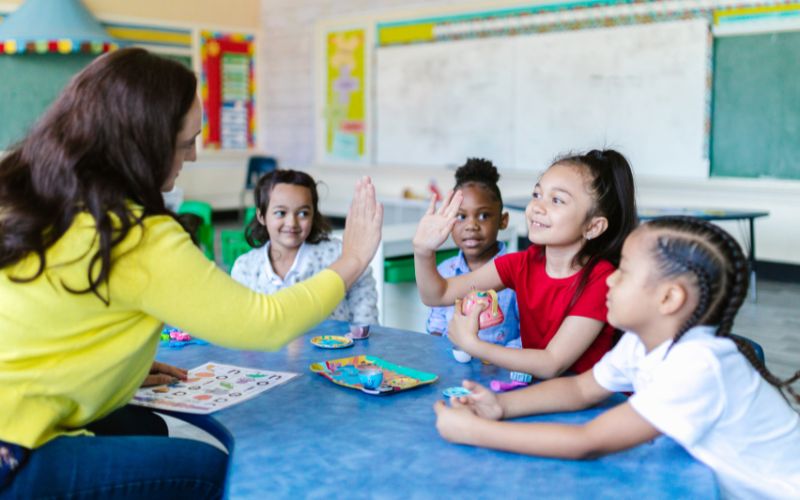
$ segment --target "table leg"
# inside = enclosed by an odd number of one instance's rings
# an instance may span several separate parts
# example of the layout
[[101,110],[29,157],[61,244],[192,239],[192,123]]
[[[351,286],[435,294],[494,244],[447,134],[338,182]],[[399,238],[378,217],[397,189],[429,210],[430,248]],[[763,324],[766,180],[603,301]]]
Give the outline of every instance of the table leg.
[[749,231],[750,245],[748,254],[748,258],[750,266],[750,281],[749,288],[750,286],[749,294],[752,301],[757,301],[756,265],[755,250],[756,252],[755,245],[754,224],[755,218],[753,217],[749,217]]

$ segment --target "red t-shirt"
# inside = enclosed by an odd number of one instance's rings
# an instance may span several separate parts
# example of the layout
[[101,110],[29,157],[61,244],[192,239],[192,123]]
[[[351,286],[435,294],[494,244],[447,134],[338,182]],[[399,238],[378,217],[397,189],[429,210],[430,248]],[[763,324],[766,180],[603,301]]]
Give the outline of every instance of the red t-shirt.
[[[544,349],[555,335],[567,316],[580,316],[607,322],[606,294],[608,289],[606,279],[615,269],[611,263],[604,260],[597,263],[591,271],[589,279],[576,303],[568,310],[569,305],[581,279],[582,271],[563,279],[550,278],[546,272],[543,247],[532,245],[526,250],[497,257],[493,262],[504,285],[516,291],[520,321],[520,333],[523,348]],[[569,369],[580,374],[590,369],[612,346],[614,329],[606,323],[601,332],[588,349]]]

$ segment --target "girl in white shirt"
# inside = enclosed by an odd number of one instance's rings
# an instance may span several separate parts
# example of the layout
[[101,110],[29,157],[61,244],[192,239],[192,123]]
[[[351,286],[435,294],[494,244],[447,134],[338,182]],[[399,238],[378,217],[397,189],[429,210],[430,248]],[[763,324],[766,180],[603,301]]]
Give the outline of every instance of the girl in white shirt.
[[[231,271],[232,278],[255,291],[271,294],[309,278],[326,268],[340,256],[342,249],[342,240],[330,237],[330,226],[318,209],[318,194],[315,180],[305,172],[290,170],[276,170],[261,177],[254,190],[256,215],[245,230],[246,240],[254,249],[236,259]],[[330,319],[367,324],[376,324],[378,320],[376,283],[368,266],[364,273],[347,293],[345,298],[331,314]]]
[[[633,232],[624,243],[620,268],[608,278],[608,322],[626,332],[617,345],[591,370],[577,376],[550,380],[516,392],[496,395],[470,380],[463,383],[473,394],[452,400],[450,408],[440,401],[435,406],[438,432],[449,441],[535,455],[568,458],[589,458],[630,448],[665,434],[715,471],[725,498],[800,498],[800,416],[790,407],[782,390],[800,403],[800,397],[790,385],[800,378],[800,372],[783,382],[767,370],[747,341],[730,335],[735,316],[747,293],[749,268],[740,247],[728,233],[711,223],[688,217],[669,217],[652,221]],[[634,392],[628,400],[582,426],[529,423],[512,424],[497,421],[526,415],[581,410],[604,400],[614,392]],[[470,321],[475,319],[457,315],[453,321]]]

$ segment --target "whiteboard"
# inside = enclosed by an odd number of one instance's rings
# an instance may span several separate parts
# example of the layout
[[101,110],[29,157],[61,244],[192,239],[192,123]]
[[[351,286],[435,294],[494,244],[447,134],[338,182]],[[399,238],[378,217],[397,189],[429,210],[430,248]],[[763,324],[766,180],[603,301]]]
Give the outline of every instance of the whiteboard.
[[541,171],[559,154],[596,148],[616,148],[628,157],[638,175],[670,177],[708,178],[707,118],[708,114],[710,39],[708,23],[703,19],[677,21],[498,38],[477,39],[383,48],[377,50],[376,93],[376,159],[378,163],[438,166],[462,163],[467,156],[487,157],[502,167]]

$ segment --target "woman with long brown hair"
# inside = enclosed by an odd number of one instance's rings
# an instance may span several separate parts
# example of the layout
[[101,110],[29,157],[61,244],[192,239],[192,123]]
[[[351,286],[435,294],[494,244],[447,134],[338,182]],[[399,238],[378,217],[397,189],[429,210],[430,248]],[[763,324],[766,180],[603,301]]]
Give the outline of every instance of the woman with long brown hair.
[[270,296],[255,293],[236,283],[203,256],[164,204],[161,192],[171,189],[184,161],[195,160],[195,140],[202,125],[196,78],[187,68],[139,49],[125,49],[100,57],[77,75],[25,138],[0,160],[0,455],[0,497],[62,496],[68,493],[103,496],[220,497],[224,483],[226,455],[205,443],[155,436],[93,436],[86,428],[124,406],[151,370],[162,322],[174,324],[218,345],[234,348],[276,350],[329,315],[367,266],[379,244],[382,211],[369,178],[358,182],[345,229],[342,257],[313,278]]

